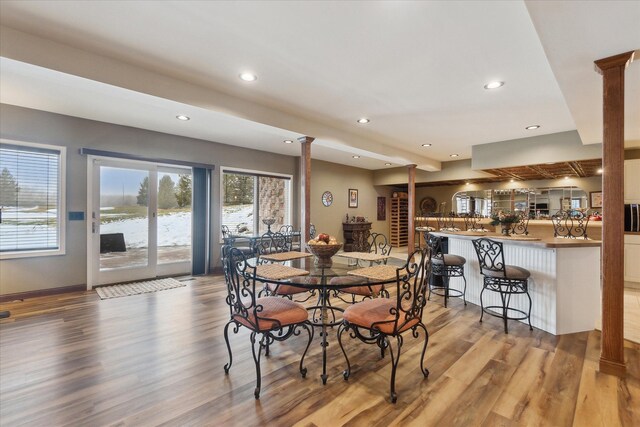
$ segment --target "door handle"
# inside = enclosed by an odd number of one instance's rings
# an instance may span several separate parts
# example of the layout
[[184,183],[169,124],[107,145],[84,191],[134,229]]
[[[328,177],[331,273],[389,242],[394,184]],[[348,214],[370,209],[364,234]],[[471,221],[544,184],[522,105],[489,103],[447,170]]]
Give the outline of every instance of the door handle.
[[95,222],[92,222],[92,233],[95,234],[96,232],[96,226]]

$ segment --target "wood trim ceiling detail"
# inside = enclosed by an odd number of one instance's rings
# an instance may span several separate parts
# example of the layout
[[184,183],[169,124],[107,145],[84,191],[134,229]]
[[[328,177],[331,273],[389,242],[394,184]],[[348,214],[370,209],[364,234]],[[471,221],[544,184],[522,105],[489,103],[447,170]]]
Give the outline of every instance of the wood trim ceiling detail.
[[512,180],[521,181],[569,178],[578,178],[590,177],[599,175],[598,170],[602,168],[602,159],[585,160],[532,165],[504,168],[486,169],[482,171],[495,176],[477,179],[456,180],[432,182],[416,184],[416,186],[421,187],[441,186],[450,185],[460,185],[468,182],[474,184],[498,182],[502,182]]

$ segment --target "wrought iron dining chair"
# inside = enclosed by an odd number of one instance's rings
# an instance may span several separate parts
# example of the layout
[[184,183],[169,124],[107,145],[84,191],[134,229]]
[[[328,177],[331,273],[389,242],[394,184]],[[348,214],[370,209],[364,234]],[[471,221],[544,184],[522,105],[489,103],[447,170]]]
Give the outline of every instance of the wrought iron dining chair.
[[[278,232],[274,233],[264,233],[256,244],[257,264],[273,263],[274,261],[264,259],[263,256],[273,254],[287,252],[291,250],[291,237]],[[303,288],[291,285],[281,284],[266,283],[259,296],[283,296],[292,299],[294,295],[310,293],[306,298],[297,300],[297,302],[304,302],[316,295],[315,290],[309,291]],[[294,277],[289,281],[296,282],[313,283],[317,283],[316,277],[303,276],[305,277]]]
[[[430,250],[430,276],[428,276],[429,288],[428,301],[432,293],[444,297],[444,307],[448,307],[448,299],[451,297],[462,297],[465,306],[466,304],[466,289],[467,285],[464,273],[464,266],[467,260],[463,257],[458,255],[443,253],[442,242],[442,238],[429,233],[425,235],[425,239]],[[461,277],[465,283],[462,291],[454,288],[450,288],[450,277]],[[435,282],[434,277],[442,277],[442,282]]]
[[[428,342],[428,331],[422,320],[423,309],[426,304],[426,282],[424,278],[428,276],[429,262],[429,248],[417,250],[410,254],[406,264],[396,270],[396,298],[371,299],[351,305],[343,312],[343,321],[338,330],[338,343],[345,357],[347,366],[343,374],[345,381],[351,376],[351,366],[342,341],[344,332],[348,332],[350,337],[357,338],[366,344],[376,344],[384,355],[385,349],[389,349],[391,359],[390,398],[394,404],[397,400],[395,385],[396,372],[403,343],[403,333],[411,331],[413,337],[418,339],[420,330],[424,331],[425,337],[420,362],[420,369],[425,378],[429,376],[429,371],[424,365],[424,358]],[[395,338],[396,344],[394,351],[391,338]]]
[[[354,284],[354,286],[343,288],[335,292],[334,295],[344,302],[351,304],[355,303],[357,297],[361,296],[363,300],[380,296],[388,298],[389,293],[382,284],[376,284],[372,283],[365,286],[359,284],[363,281],[356,276],[343,276],[331,278],[330,285],[337,285]],[[386,256],[390,255],[392,247],[385,235],[381,233],[371,233],[369,237],[369,253],[377,254]],[[363,266],[373,266],[373,264],[387,264],[387,258],[383,260],[377,261],[364,261],[368,264]],[[348,295],[347,299],[343,298],[343,295]],[[357,260],[358,264],[361,265],[361,260]]]
[[228,245],[233,246],[242,251],[245,256],[252,256],[254,253],[254,249],[251,244],[247,240],[247,242],[238,243],[236,237],[232,235],[231,231],[227,225],[222,225],[221,229],[223,240],[224,245]]
[[279,234],[280,233],[288,237],[291,243],[291,250],[297,250],[297,251],[301,250],[301,240],[300,234],[295,231],[292,225],[282,225],[279,230]]
[[[503,243],[486,238],[472,240],[479,262],[480,272],[483,276],[483,288],[480,294],[481,310],[480,323],[485,313],[503,319],[505,335],[508,331],[508,320],[528,320],[530,330],[532,330],[531,319],[531,313],[532,301],[528,291],[528,280],[531,272],[523,268],[505,264]],[[511,297],[520,294],[526,295],[529,301],[529,307],[528,312],[510,307]],[[500,294],[501,305],[485,306],[483,302],[483,295],[486,290]]]
[[283,341],[293,336],[300,335],[302,328],[308,332],[309,339],[300,361],[299,370],[304,379],[308,370],[304,366],[304,359],[313,338],[314,332],[311,324],[308,319],[308,311],[300,304],[286,299],[270,296],[259,298],[256,293],[256,268],[247,264],[245,256],[237,249],[228,246],[222,250],[224,255],[223,264],[227,293],[226,301],[230,311],[230,319],[224,327],[224,336],[229,355],[229,363],[224,365],[225,374],[229,373],[233,360],[229,337],[229,327],[233,325],[233,333],[237,333],[241,327],[245,327],[251,331],[250,338],[256,373],[256,386],[254,390],[255,399],[259,399],[261,388],[261,377],[260,360],[263,349],[267,349],[268,357],[268,346],[275,341]]
[[513,223],[510,233],[516,235],[528,235],[528,225],[530,218],[528,214],[529,213],[521,212],[519,214],[519,218],[518,222]]
[[559,238],[564,238],[573,239],[582,238],[588,240],[587,229],[590,217],[581,211],[575,210],[559,210],[551,217],[554,228],[554,237]]

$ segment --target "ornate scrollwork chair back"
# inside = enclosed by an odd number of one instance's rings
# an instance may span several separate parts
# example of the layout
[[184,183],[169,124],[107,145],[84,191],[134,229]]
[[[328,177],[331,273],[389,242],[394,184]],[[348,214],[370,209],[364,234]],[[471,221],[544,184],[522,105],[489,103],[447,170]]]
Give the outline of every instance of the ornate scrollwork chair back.
[[[380,233],[370,233],[370,241],[369,252],[381,255],[390,255],[392,247],[387,238],[384,234]],[[383,263],[386,264],[388,260],[384,259]]]
[[519,220],[513,224],[511,230],[511,234],[520,235],[528,235],[528,225],[530,218],[529,214],[526,212],[519,212]]
[[[483,276],[483,287],[480,294],[481,310],[480,323],[485,313],[495,317],[499,317],[503,319],[505,335],[508,332],[508,320],[527,320],[532,331],[531,316],[532,301],[528,291],[528,280],[531,274],[528,270],[517,266],[506,265],[502,243],[486,238],[472,240],[479,261],[480,271]],[[483,296],[485,291],[499,293],[501,305],[484,306]],[[521,294],[528,298],[528,311],[511,306],[512,296]]]
[[256,386],[254,390],[254,398],[259,399],[261,384],[260,357],[264,349],[265,356],[269,356],[269,346],[275,341],[283,341],[292,336],[297,336],[301,333],[300,328],[305,329],[310,337],[301,359],[299,369],[302,377],[306,376],[307,369],[303,366],[304,359],[313,337],[313,328],[308,320],[308,312],[303,306],[295,302],[282,298],[269,296],[257,299],[256,290],[256,267],[250,266],[241,250],[227,246],[223,251],[223,266],[227,290],[226,301],[230,308],[230,319],[224,327],[224,336],[229,356],[229,363],[224,365],[225,374],[229,373],[233,360],[229,337],[229,327],[233,326],[232,333],[237,333],[241,327],[246,327],[251,331],[250,338],[256,373]]
[[256,241],[256,253],[261,264],[265,261],[261,259],[263,255],[286,252],[291,251],[291,236],[283,234],[279,232],[265,233]]
[[465,215],[464,214],[465,231],[477,231],[486,232],[483,225],[479,222],[482,217],[479,213],[474,212],[470,212]]
[[554,237],[575,239],[580,238],[588,239],[587,232],[587,228],[590,217],[586,214],[577,210],[569,210],[567,211],[561,210],[552,215],[552,221],[554,228]]
[[[467,260],[461,256],[450,254],[445,254],[443,250],[443,242],[442,238],[426,232],[424,237],[430,254],[429,265],[430,263],[430,275],[427,280],[429,284],[429,294],[428,299],[430,299],[432,293],[444,297],[444,306],[447,307],[449,297],[462,297],[466,306],[466,278],[464,275],[464,266]],[[449,287],[451,277],[459,277],[463,279],[464,286],[462,290]],[[436,283],[432,280],[434,276],[438,276],[442,277],[442,284]]]
[[506,274],[503,247],[502,243],[486,238],[473,240],[473,243],[478,257],[481,274],[492,274],[499,273],[504,277]]
[[[429,248],[415,250],[409,257],[406,264],[396,270],[396,298],[378,298],[366,300],[349,306],[343,314],[343,321],[338,330],[338,341],[345,358],[347,366],[343,374],[345,380],[349,379],[351,372],[351,366],[342,342],[343,333],[348,330],[350,338],[356,338],[367,344],[376,344],[379,348],[383,357],[386,350],[390,353],[392,362],[390,384],[390,396],[392,403],[396,402],[395,382],[396,372],[403,343],[403,333],[410,330],[413,337],[418,339],[420,330],[424,332],[425,338],[420,361],[420,368],[425,378],[429,375],[429,371],[424,365],[424,358],[428,341],[428,331],[422,321],[423,310],[426,304],[426,287],[425,278],[428,274],[429,264]],[[395,338],[395,350],[391,338]]]

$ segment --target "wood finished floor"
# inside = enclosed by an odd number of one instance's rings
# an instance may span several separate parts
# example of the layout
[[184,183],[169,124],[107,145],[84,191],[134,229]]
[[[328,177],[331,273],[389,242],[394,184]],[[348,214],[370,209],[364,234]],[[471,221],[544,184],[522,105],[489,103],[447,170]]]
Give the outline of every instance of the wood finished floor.
[[227,377],[222,368],[227,359],[222,330],[228,318],[223,280],[219,276],[196,279],[183,288],[103,301],[94,293],[79,292],[1,305],[0,310],[10,309],[13,317],[0,321],[0,426],[114,425],[231,426],[275,425],[326,426],[352,425],[453,426],[510,426],[514,425],[593,426],[640,426],[640,345],[626,342],[627,378],[622,380],[597,372],[600,335],[598,331],[556,337],[512,321],[509,335],[504,335],[499,319],[491,318],[478,324],[479,307],[453,299],[446,310],[437,296],[427,306],[423,317],[431,335],[426,360],[432,375],[424,381],[417,364],[422,344],[407,334],[400,361],[397,381],[398,403],[389,404],[388,389],[391,358],[380,359],[375,347],[348,340],[347,351],[352,361],[352,375],[347,383],[340,376],[345,363],[332,332],[330,338],[327,386],[320,383],[321,357],[318,333],[307,357],[308,376],[302,380],[297,367],[305,340],[299,336],[273,346],[271,356],[262,360],[263,379],[261,400],[253,399],[255,372],[246,329],[231,337],[235,363]]

